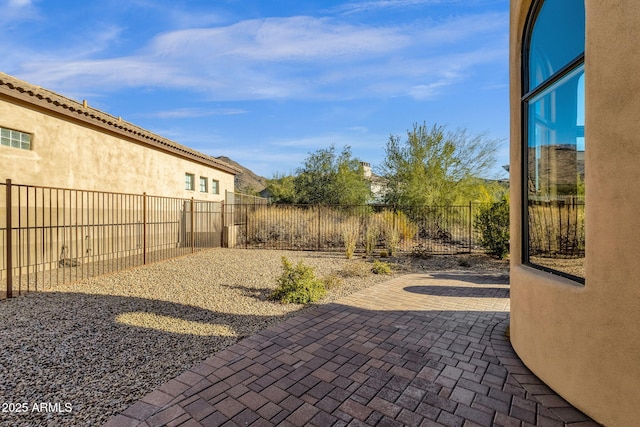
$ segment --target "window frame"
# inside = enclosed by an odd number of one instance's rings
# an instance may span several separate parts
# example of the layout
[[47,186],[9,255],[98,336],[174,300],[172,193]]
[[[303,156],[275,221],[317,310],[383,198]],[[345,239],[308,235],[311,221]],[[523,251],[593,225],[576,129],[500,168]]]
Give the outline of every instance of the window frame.
[[[33,151],[33,134],[15,129],[2,126],[0,126],[0,146],[19,149],[27,151]],[[18,139],[19,146],[14,146],[12,143],[14,140],[12,133],[17,133],[20,138]],[[23,146],[25,144],[22,140],[22,136],[28,136],[28,149]],[[3,131],[9,132],[9,137],[2,137]],[[2,141],[3,138],[8,138],[9,144],[3,144]]]
[[213,179],[212,180],[212,186],[211,184],[212,194],[220,195],[220,185],[219,180]]
[[[195,191],[195,174],[191,173],[185,173],[185,190],[188,191]],[[188,179],[188,178],[190,178],[190,184]]]
[[523,31],[521,55],[521,124],[520,128],[521,134],[521,201],[521,261],[524,265],[572,280],[580,285],[585,285],[585,278],[545,266],[531,262],[530,258],[529,237],[529,196],[528,186],[529,172],[528,168],[529,158],[529,135],[530,131],[529,112],[529,103],[552,86],[563,81],[565,77],[585,64],[585,56],[584,51],[548,77],[534,88],[530,88],[530,64],[531,44],[535,26],[538,17],[546,0],[534,0],[530,7]]
[[208,179],[209,178],[200,176],[199,178],[199,182],[200,192],[203,193],[208,193]]

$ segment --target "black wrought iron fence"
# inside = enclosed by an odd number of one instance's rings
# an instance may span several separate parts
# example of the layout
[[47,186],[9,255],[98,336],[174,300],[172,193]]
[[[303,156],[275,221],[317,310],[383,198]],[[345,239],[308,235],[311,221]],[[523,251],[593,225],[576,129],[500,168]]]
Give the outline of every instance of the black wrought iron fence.
[[143,194],[126,194],[13,184],[9,179],[0,186],[0,299],[31,291],[46,289],[55,284],[66,283],[187,254],[203,248],[226,246],[232,247],[305,250],[349,251],[367,254],[418,251],[435,254],[471,253],[476,243],[473,227],[474,206],[427,207],[373,205],[346,206],[282,205],[267,204],[264,199],[239,197],[234,193],[234,200],[248,203],[229,203],[154,196]]
[[567,196],[550,199],[545,198],[537,199],[530,197],[528,206],[529,222],[529,245],[530,255],[546,257],[584,257],[585,251],[585,204],[583,198]]
[[297,250],[343,250],[349,245],[355,246],[355,250],[363,253],[386,252],[391,256],[396,251],[422,251],[440,254],[469,253],[474,247],[474,232],[472,224],[473,206],[428,207],[373,205],[344,206],[294,205],[236,205],[228,207],[233,209],[233,223],[236,227],[237,245],[248,248],[263,248]]
[[224,203],[134,194],[126,194],[13,184],[9,179],[0,186],[0,299],[31,291],[48,289],[51,285],[71,282],[186,254],[199,249],[222,246]]

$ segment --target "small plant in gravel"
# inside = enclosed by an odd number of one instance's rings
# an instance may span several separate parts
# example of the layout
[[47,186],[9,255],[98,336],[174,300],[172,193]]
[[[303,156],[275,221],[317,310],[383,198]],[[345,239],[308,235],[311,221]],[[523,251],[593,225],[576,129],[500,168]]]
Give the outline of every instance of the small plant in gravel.
[[425,246],[424,244],[420,244],[413,248],[413,249],[411,253],[411,256],[417,258],[426,259],[430,259],[433,255],[433,251]]
[[355,252],[359,235],[360,235],[360,219],[353,217],[344,221],[342,225],[342,233],[345,249],[346,258],[349,259],[352,257]]
[[400,233],[397,227],[392,225],[388,225],[387,229],[385,231],[385,240],[386,248],[388,252],[389,256],[394,256],[395,253],[400,241]]
[[468,268],[472,266],[471,258],[469,257],[462,257],[457,260],[459,266],[462,267]]
[[278,279],[278,288],[270,295],[270,299],[284,303],[291,303],[306,304],[314,302],[325,296],[326,292],[325,285],[322,280],[316,278],[313,268],[306,265],[300,260],[296,266],[284,256],[282,258],[283,273]]
[[323,280],[326,289],[329,290],[337,288],[343,285],[344,284],[344,280],[340,277],[335,274],[331,274],[329,275],[324,277]]
[[376,260],[374,260],[372,269],[370,270],[375,274],[391,274],[392,270],[389,264],[387,263]]
[[341,276],[346,278],[357,277],[365,277],[370,274],[370,270],[368,266],[368,263],[364,262],[356,262],[354,263],[349,263],[344,266],[340,272]]
[[375,225],[370,225],[372,226],[367,227],[365,233],[364,239],[365,255],[370,257],[374,252],[378,239],[379,235],[379,231]]

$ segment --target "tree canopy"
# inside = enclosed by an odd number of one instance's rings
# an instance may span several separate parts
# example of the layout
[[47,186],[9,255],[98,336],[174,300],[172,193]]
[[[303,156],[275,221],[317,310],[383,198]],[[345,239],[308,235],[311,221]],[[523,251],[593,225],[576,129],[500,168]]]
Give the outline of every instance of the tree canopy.
[[309,154],[301,167],[296,170],[296,176],[277,177],[270,181],[268,187],[274,202],[285,203],[318,204],[337,205],[360,205],[368,203],[371,199],[370,183],[365,179],[362,163],[357,159],[353,157],[349,146],[345,146],[339,154],[333,145],[326,149],[321,149]]
[[490,184],[485,178],[489,176],[496,160],[496,153],[499,141],[487,139],[484,135],[470,136],[466,130],[447,131],[446,127],[437,125],[431,126],[414,124],[413,129],[407,132],[407,139],[403,142],[399,136],[391,135],[386,145],[386,156],[380,168],[384,177],[389,181],[385,199],[386,203],[400,205],[438,205],[445,206],[476,201],[490,201],[498,191],[497,184]]
[[267,192],[269,193],[271,200],[277,203],[294,204],[298,203],[299,199],[294,183],[295,176],[289,175],[280,175],[276,174],[273,178],[267,181]]

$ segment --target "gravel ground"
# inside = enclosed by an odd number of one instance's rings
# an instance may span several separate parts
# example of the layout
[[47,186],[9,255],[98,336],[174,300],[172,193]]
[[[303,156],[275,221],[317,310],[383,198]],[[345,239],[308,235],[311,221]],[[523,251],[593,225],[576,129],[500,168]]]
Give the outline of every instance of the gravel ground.
[[[100,425],[160,385],[219,350],[306,308],[295,304],[286,305],[268,301],[267,297],[276,286],[276,279],[281,273],[281,257],[285,256],[295,263],[301,260],[314,268],[318,277],[331,278],[332,286],[322,303],[327,303],[385,280],[390,277],[372,274],[370,261],[359,258],[348,260],[341,253],[326,253],[231,249],[214,249],[171,260],[57,287],[45,292],[29,294],[0,303],[0,425],[15,426],[52,425]],[[507,272],[507,264],[480,255],[385,259],[394,269],[394,274],[430,270],[495,270]]]

